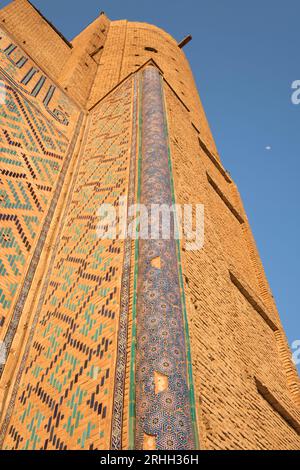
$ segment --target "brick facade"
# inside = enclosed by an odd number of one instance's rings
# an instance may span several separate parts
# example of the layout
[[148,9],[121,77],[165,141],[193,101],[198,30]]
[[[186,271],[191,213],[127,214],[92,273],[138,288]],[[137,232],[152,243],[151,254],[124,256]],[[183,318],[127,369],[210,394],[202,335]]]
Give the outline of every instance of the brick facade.
[[[286,339],[237,188],[221,162],[202,107],[188,61],[175,39],[157,27],[143,23],[109,20],[103,13],[70,43],[26,0],[14,0],[0,12],[0,91],[7,96],[0,109],[0,339],[7,346],[7,360],[0,370],[0,441],[3,449],[76,449],[179,448],[218,449],[300,449],[300,385]],[[150,205],[152,198],[179,204],[203,204],[205,209],[205,245],[200,251],[186,251],[185,240],[175,248],[159,243],[145,249],[134,240],[105,240],[97,238],[98,208],[102,203],[117,205],[120,197],[127,197],[128,207],[142,196]],[[161,157],[159,170],[148,165],[155,145]],[[176,371],[170,368],[177,353]],[[170,321],[170,332],[165,327],[165,321]],[[158,192],[153,192],[148,177]]]

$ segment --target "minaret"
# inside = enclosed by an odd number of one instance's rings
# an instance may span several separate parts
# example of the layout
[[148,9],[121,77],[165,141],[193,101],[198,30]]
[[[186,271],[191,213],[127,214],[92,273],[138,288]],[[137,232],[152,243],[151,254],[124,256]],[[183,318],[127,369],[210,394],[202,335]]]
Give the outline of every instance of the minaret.
[[[0,440],[2,449],[114,449],[166,450],[269,449],[300,449],[300,397],[299,380],[237,187],[223,165],[211,133],[184,50],[192,37],[176,40],[157,26],[124,20],[112,22],[103,12],[72,41],[68,41],[28,0],[14,0],[0,12],[0,120],[0,339],[2,359],[0,385]],[[158,222],[170,208],[168,236]],[[191,239],[188,227],[197,238]]]

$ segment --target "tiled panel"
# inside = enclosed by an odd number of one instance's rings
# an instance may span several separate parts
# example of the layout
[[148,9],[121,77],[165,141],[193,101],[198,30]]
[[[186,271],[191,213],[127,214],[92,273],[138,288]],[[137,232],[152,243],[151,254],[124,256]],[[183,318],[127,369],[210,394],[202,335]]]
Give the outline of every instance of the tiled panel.
[[[133,316],[132,311],[133,297],[134,291],[133,287],[134,269],[134,242],[128,232],[124,242],[124,253],[121,286],[119,329],[118,327],[117,358],[115,374],[114,399],[112,420],[111,443],[111,450],[120,450],[127,447],[129,436],[129,428],[128,424],[129,418],[130,382],[129,377],[130,373],[131,345],[131,336]],[[138,74],[133,78],[134,86],[132,117],[132,132],[130,156],[130,166],[127,199],[127,218],[128,224],[132,223],[134,216],[132,209],[136,201],[137,183],[136,179],[138,162],[137,157],[138,131],[139,127],[138,120],[138,108],[139,94],[138,89],[139,75]]]
[[121,278],[124,253],[124,241],[98,239],[96,232],[98,207],[103,203],[117,204],[119,197],[127,193],[130,155],[131,122],[133,85],[130,79],[108,97],[94,110],[89,119],[87,140],[81,158],[74,186],[64,216],[64,224],[58,237],[52,266],[47,276],[44,293],[36,313],[31,335],[15,387],[15,404],[13,399],[10,405],[5,425],[7,432],[3,448],[26,449],[63,449],[67,448],[102,449],[109,448],[111,427],[118,325],[119,319]]
[[[25,275],[41,233],[47,231],[46,223],[50,223],[50,207],[54,207],[59,197],[60,189],[70,161],[68,150],[79,115],[79,110],[59,91],[44,79],[46,101],[41,100],[43,95],[42,90],[34,98],[20,83],[20,77],[28,72],[25,71],[32,68],[32,63],[11,41],[5,33],[1,31],[0,48],[0,165],[0,339],[5,338],[8,350],[18,323],[18,314],[13,312],[16,299],[25,279]],[[53,97],[53,103],[50,97],[49,88]],[[9,324],[12,317],[15,325]],[[36,253],[37,262],[40,253]]]

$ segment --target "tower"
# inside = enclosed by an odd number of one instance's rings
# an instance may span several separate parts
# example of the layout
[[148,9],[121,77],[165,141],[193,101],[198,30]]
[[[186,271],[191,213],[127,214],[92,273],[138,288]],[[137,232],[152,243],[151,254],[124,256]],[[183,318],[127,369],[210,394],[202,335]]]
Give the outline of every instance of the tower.
[[[70,43],[26,0],[14,0],[0,12],[1,136],[0,151],[0,338],[6,353],[0,380],[0,441],[3,449],[300,449],[300,395],[298,375],[292,363],[287,342],[236,185],[223,166],[210,131],[183,48],[185,40],[180,43],[159,28],[143,23],[109,20],[103,13]],[[136,237],[138,213],[153,206],[175,207],[170,216],[170,237],[165,237],[159,228],[157,237]],[[175,236],[183,205],[190,205],[193,216],[199,206],[202,223],[204,206],[204,243],[191,249],[186,232],[183,238]],[[124,217],[132,229],[123,236],[107,236]],[[152,220],[138,217],[147,232]],[[105,217],[110,207],[117,219]]]

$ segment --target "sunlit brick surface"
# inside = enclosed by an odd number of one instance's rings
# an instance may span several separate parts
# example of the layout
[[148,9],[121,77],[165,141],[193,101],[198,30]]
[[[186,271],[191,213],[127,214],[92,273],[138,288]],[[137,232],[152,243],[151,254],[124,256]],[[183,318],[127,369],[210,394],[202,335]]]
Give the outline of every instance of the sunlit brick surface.
[[[200,449],[300,449],[300,394],[298,377],[237,188],[222,164],[207,122],[187,59],[174,38],[155,26],[126,20],[110,21],[103,13],[70,43],[26,0],[15,0],[0,12],[0,91],[6,90],[6,98],[0,108],[0,337],[7,345],[7,360],[0,370],[0,439],[3,449],[127,449],[136,443],[135,412],[142,403],[134,388],[145,385],[136,382],[136,331],[139,251],[132,240],[105,240],[97,238],[98,208],[102,202],[116,205],[120,196],[127,196],[131,203],[139,201],[140,164],[148,153],[142,144],[148,141],[143,123],[141,94],[144,68],[151,63],[160,72],[170,152],[170,177],[175,189],[175,203],[205,204],[205,244],[202,250],[187,252],[183,240],[181,250],[184,295],[189,328],[182,354],[189,358],[189,344],[191,349],[195,394],[190,394],[191,410],[196,405]],[[149,381],[143,379],[151,396],[163,398],[171,382],[158,363],[149,373]],[[161,438],[146,432],[138,438],[140,447],[154,448],[164,440],[163,430],[178,437],[179,427],[174,411],[169,423],[163,422]],[[152,267],[161,270],[163,257],[155,257]],[[157,134],[163,131],[161,122]]]
[[131,113],[132,83],[130,79],[91,113],[89,118],[87,140],[82,152],[71,198],[65,209],[64,223],[60,232],[51,269],[46,274],[47,289],[37,317],[34,333],[27,347],[28,357],[23,365],[24,369],[18,391],[13,416],[10,422],[5,448],[31,449],[108,448],[110,440],[112,398],[114,390],[114,370],[116,335],[119,314],[120,280],[123,256],[123,241],[97,239],[96,231],[98,222],[97,210],[101,203],[115,204],[120,196],[126,193],[128,181],[128,146],[131,128]]

